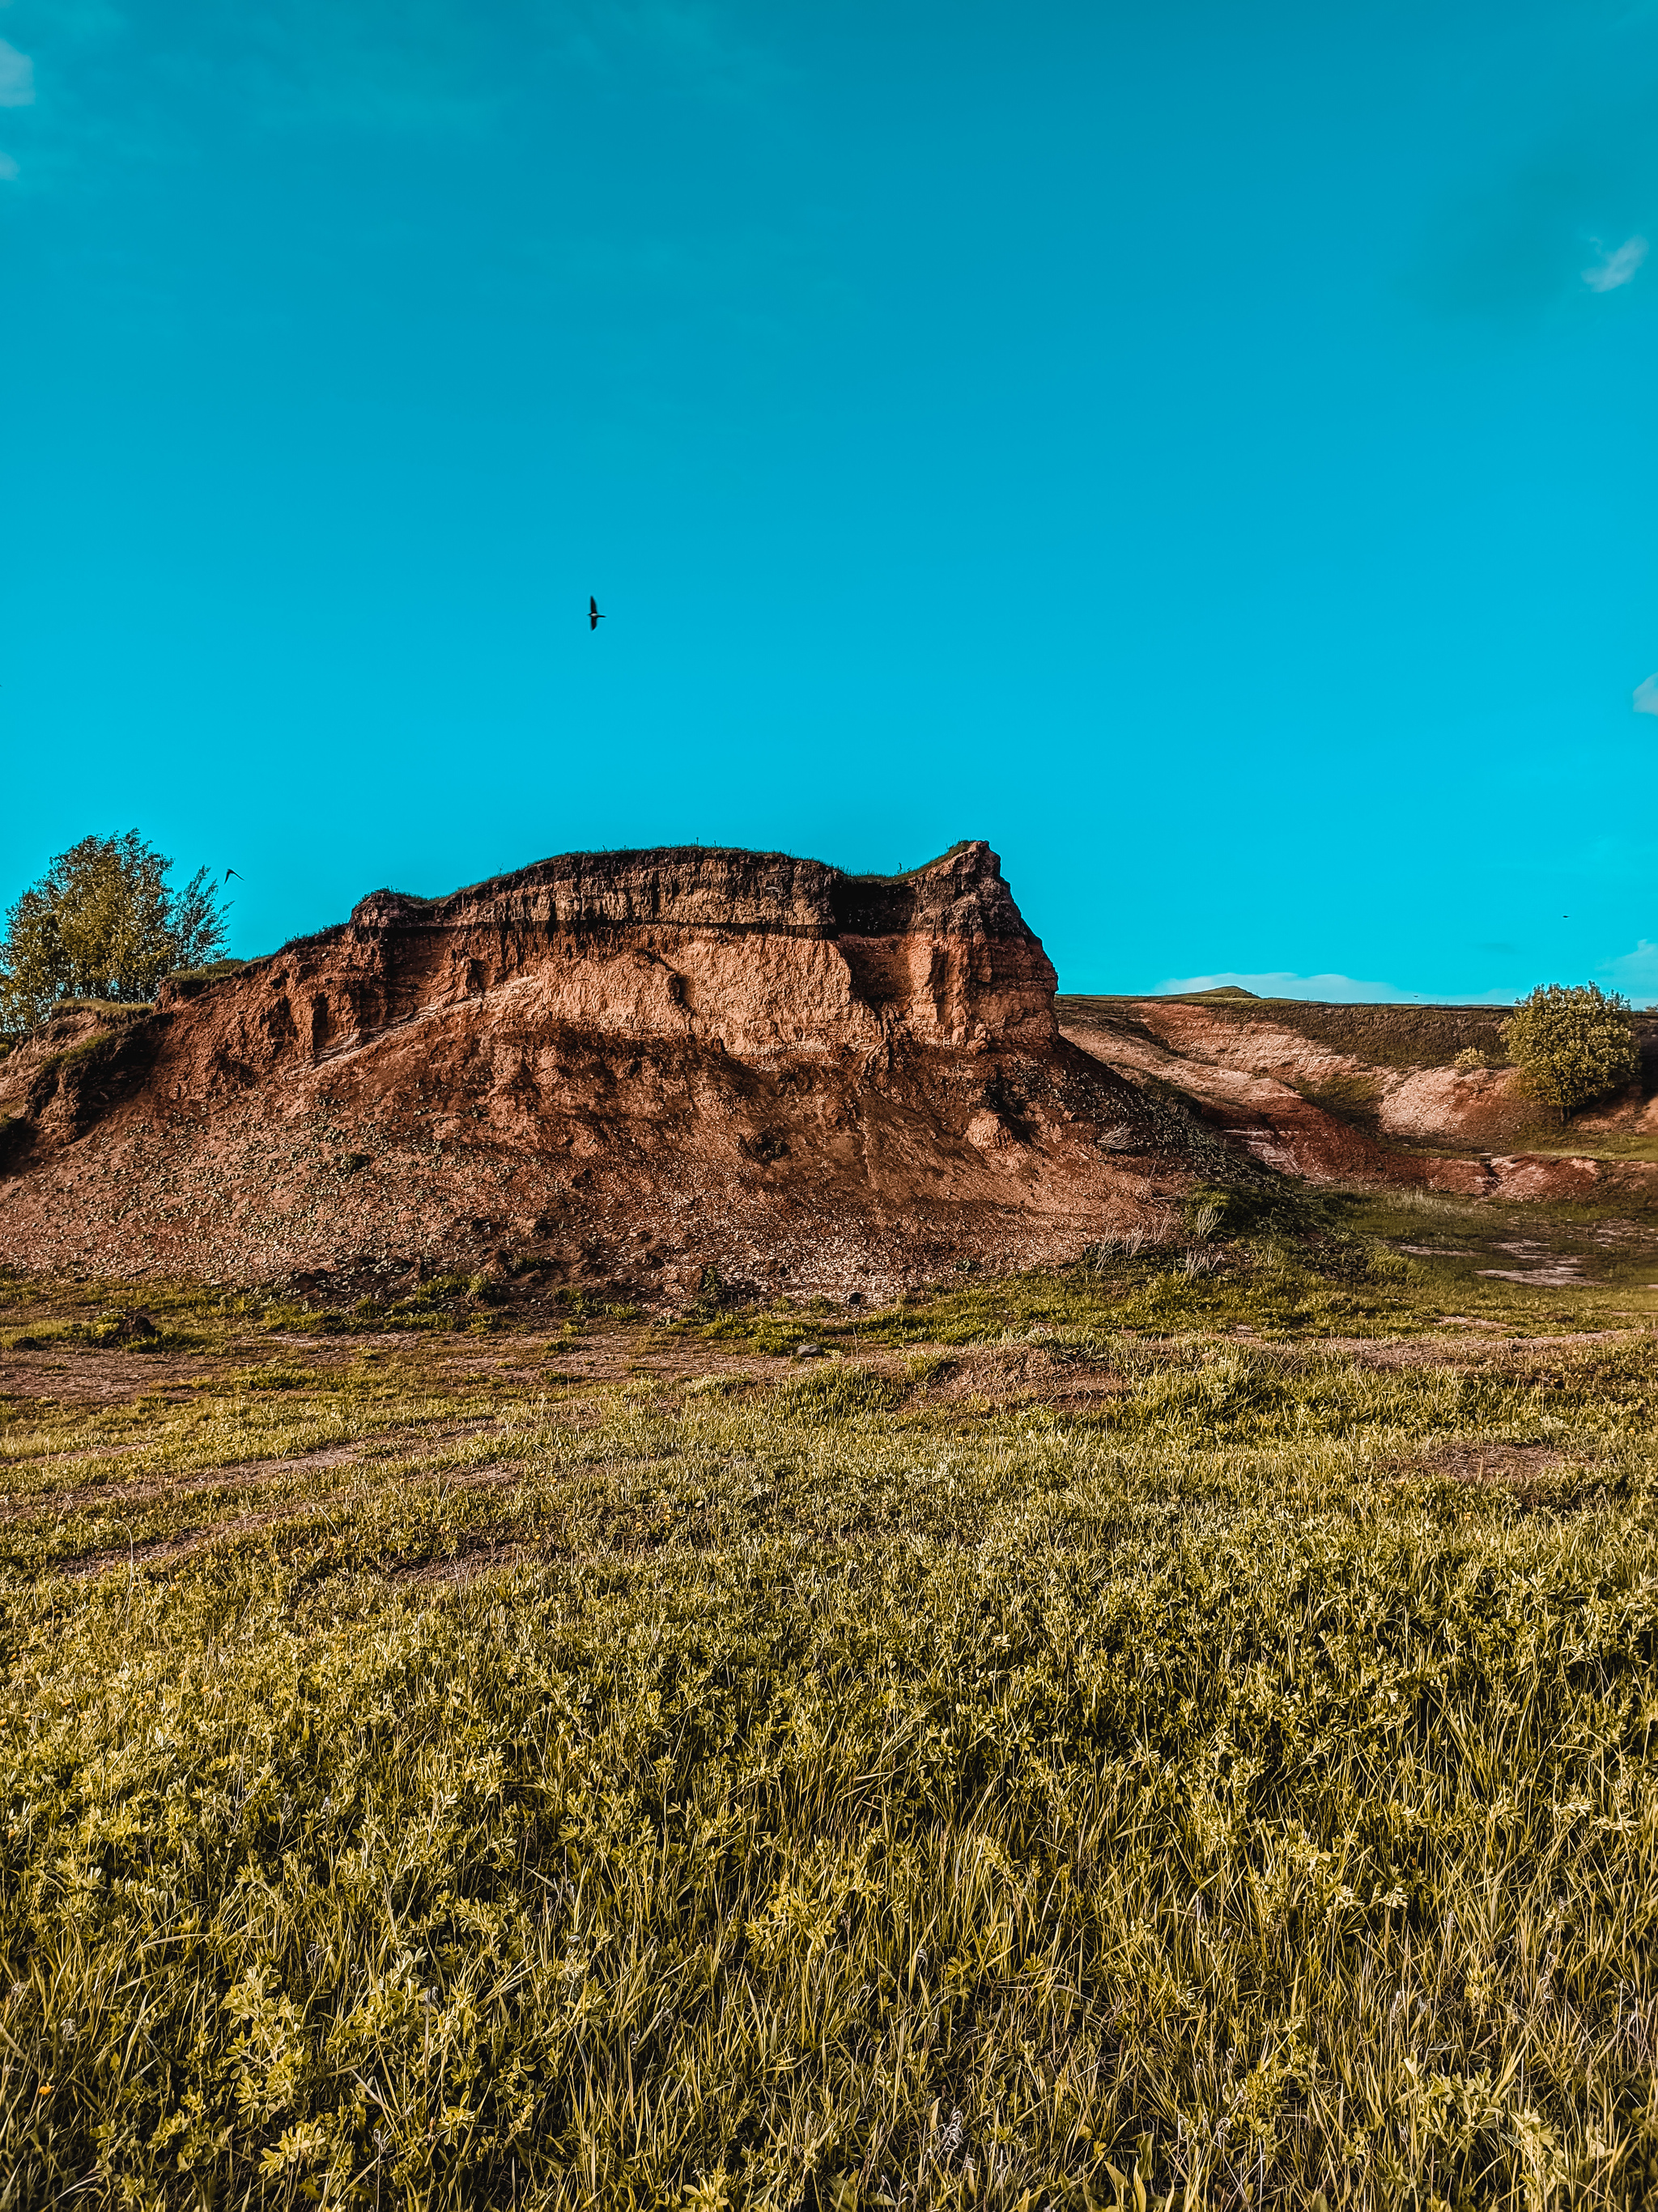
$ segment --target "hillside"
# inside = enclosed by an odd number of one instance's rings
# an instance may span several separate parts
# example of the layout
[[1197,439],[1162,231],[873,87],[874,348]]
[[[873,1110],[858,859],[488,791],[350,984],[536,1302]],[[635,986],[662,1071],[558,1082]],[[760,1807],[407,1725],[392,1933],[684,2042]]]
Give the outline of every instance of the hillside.
[[1499,1060],[1502,1009],[1320,1006],[1219,994],[1159,1000],[1057,996],[1055,974],[984,842],[972,842],[898,878],[860,878],[789,856],[698,848],[559,856],[436,900],[375,891],[344,922],[258,960],[171,979],[153,1008],[70,1005],[0,1063],[0,1258],[30,1271],[284,1284],[338,1303],[447,1273],[673,1305],[771,1293],[879,1297],[954,1268],[1046,1264],[1131,1229],[1166,1240],[1196,1183],[1267,1188],[1274,1178],[1420,1185],[1460,1194],[1646,1205],[1658,1184],[1658,1018],[1643,1017],[1644,1083],[1564,1133],[1542,1125],[1507,1067],[1452,1066],[1470,1048]]
[[561,856],[433,901],[376,891],[342,924],[228,972],[173,979],[153,1010],[70,1007],[0,1066],[0,1253],[28,1269],[289,1282],[344,1296],[436,1269],[489,1271],[673,1302],[717,1280],[739,1290],[879,1293],[958,1264],[1032,1265],[1151,1216],[1202,1175],[1248,1180],[1259,1167],[1059,1036],[1053,972],[985,844],[973,842],[904,877],[863,878],[783,855],[699,848]]
[[[1127,1079],[1186,1105],[1264,1164],[1317,1182],[1344,1180],[1412,1184],[1469,1195],[1569,1200],[1622,1194],[1643,1205],[1658,1190],[1658,1015],[1636,1016],[1643,1051],[1643,1078],[1623,1097],[1576,1117],[1565,1130],[1521,1092],[1515,1071],[1503,1064],[1503,1007],[1349,1006],[1258,999],[1228,992],[1166,999],[1064,995],[1056,1001],[1062,1033]],[[1481,1068],[1456,1067],[1456,1056],[1473,1050],[1491,1063]]]

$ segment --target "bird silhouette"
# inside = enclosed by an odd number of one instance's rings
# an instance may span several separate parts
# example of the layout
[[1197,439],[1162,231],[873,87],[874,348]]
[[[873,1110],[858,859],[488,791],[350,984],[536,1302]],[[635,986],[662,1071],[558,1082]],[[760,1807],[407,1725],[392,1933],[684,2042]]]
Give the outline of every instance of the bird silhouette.
[[597,608],[596,599],[590,595],[589,608],[590,632],[596,629],[598,622],[605,617]]
[[234,877],[238,880],[243,880],[240,876],[239,872],[231,868],[227,867],[223,882],[227,883]]

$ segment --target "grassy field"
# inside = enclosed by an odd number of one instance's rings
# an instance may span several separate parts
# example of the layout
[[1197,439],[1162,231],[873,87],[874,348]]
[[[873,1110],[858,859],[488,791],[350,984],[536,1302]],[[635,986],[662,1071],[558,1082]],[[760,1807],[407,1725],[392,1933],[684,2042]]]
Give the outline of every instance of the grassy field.
[[[514,1317],[457,1282],[408,1311],[329,1316],[179,1286],[145,1293],[153,1337],[116,1325],[103,1287],[11,1283],[0,1294],[0,2206],[1635,2206],[1658,2197],[1656,1297],[1649,1229],[1433,1202],[1384,1215],[1354,1198],[1307,1237],[1237,1238],[1199,1218],[1185,1252],[1105,1252],[1060,1275],[943,1285],[886,1310],[704,1311],[670,1326],[612,1312]],[[1576,1255],[1581,1281],[1511,1281]]]

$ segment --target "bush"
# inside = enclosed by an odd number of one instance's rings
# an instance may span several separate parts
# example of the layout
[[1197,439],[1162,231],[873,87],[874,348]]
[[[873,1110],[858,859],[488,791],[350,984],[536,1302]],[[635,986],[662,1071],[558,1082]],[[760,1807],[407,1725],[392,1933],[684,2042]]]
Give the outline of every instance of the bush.
[[1623,1087],[1637,1074],[1640,1057],[1627,1001],[1617,994],[1604,994],[1592,983],[1576,987],[1542,985],[1519,1003],[1502,1031],[1505,1045],[1528,1094],[1556,1108],[1563,1121],[1584,1104]]

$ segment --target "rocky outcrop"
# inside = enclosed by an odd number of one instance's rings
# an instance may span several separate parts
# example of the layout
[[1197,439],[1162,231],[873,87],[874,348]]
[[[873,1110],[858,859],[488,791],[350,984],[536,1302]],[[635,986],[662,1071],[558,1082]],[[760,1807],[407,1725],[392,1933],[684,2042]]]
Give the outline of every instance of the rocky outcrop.
[[[1054,972],[1017,909],[989,847],[974,842],[903,878],[860,878],[789,856],[694,848],[563,856],[432,902],[382,890],[361,901],[349,923],[292,945],[247,976],[229,994],[242,1024],[231,1047],[241,1066],[344,1058],[380,1041],[402,1024],[487,1003],[512,1024],[694,1044],[747,1058],[876,1050],[894,1034],[913,1043],[966,1047],[991,1039],[1041,1047],[1055,1040]],[[179,1004],[180,990],[162,987],[162,1009]]]
[[1,1067],[0,1255],[15,1265],[137,1274],[171,1269],[234,1279],[329,1275],[361,1284],[430,1266],[511,1267],[672,1298],[712,1271],[755,1289],[882,1289],[952,1264],[1021,1264],[1064,1255],[1175,1198],[1195,1174],[1259,1173],[1187,1116],[1149,1097],[1058,1033],[1054,973],[984,842],[971,842],[900,878],[863,878],[789,856],[695,848],[561,856],[436,900],[376,891],[344,923],[226,974],[174,979],[151,1012],[70,1009]]

